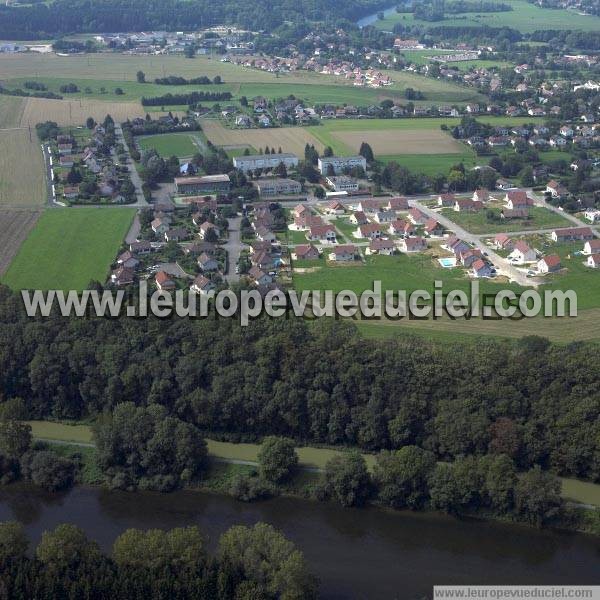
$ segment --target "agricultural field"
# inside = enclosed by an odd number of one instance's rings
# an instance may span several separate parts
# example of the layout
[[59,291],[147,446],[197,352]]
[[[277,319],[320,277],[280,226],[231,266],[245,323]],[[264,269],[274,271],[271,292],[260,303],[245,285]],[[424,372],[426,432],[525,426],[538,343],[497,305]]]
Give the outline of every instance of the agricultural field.
[[194,134],[184,133],[176,133],[172,134],[164,134],[145,136],[140,136],[135,140],[141,151],[152,149],[156,150],[161,156],[165,157],[176,156],[180,158],[191,157],[200,150]]
[[[9,89],[19,87],[27,80],[34,80],[46,84],[49,90],[58,93],[61,85],[74,82],[81,90],[73,96],[91,99],[118,101],[138,100],[142,97],[192,89],[229,91],[236,97],[243,95],[250,97],[261,95],[271,98],[281,98],[292,94],[311,103],[342,103],[363,105],[377,103],[386,98],[404,100],[404,90],[409,87],[423,91],[426,101],[416,103],[436,102],[463,103],[484,99],[474,90],[462,87],[449,82],[429,79],[410,73],[394,71],[389,73],[395,84],[385,89],[358,88],[337,77],[302,71],[284,74],[273,74],[201,57],[191,60],[174,56],[128,56],[109,53],[70,57],[21,55],[0,56],[0,79]],[[135,80],[138,69],[145,73],[147,81],[170,74],[188,77],[206,75],[211,78],[219,74],[225,83],[217,86],[162,86],[152,83],[140,84]],[[125,94],[116,97],[114,91],[119,86]]]
[[109,113],[117,123],[135,117],[142,117],[146,114],[139,102],[122,102],[116,103],[88,99],[70,100],[59,100],[36,98],[26,98],[20,126],[33,127],[38,123],[49,120],[54,121],[60,126],[85,124],[86,119],[91,116],[97,121],[102,121]]
[[288,152],[303,156],[306,143],[313,144],[321,152],[324,147],[307,129],[296,127],[264,129],[255,129],[235,130],[224,127],[220,121],[204,119],[201,123],[203,132],[212,143],[217,146],[250,146],[257,149],[263,149],[267,146],[275,148],[276,152],[281,147],[283,152]]
[[20,126],[23,109],[26,101],[22,98],[3,95],[0,95],[0,129],[16,127]]
[[46,200],[46,192],[45,167],[42,150],[34,131],[30,132],[26,129],[0,130],[0,185],[0,208],[13,207],[29,207],[42,205]]
[[524,33],[530,33],[540,29],[547,30],[572,30],[594,31],[600,29],[600,17],[580,14],[575,10],[541,8],[522,0],[507,0],[507,3],[512,5],[513,11],[486,13],[478,13],[472,12],[453,15],[448,15],[444,20],[433,23],[416,19],[409,13],[393,13],[383,20],[376,21],[373,25],[379,29],[391,31],[396,23],[401,23],[406,26],[417,24],[429,28],[439,26],[474,26],[509,27]]
[[18,252],[22,244],[35,225],[42,211],[29,209],[17,210],[0,208],[0,239],[2,243],[0,245],[0,277],[6,272],[13,259]]
[[[412,130],[383,130],[375,132],[369,135],[369,142],[376,155],[428,154],[461,154],[464,148],[463,144],[439,129],[424,130],[420,129]],[[352,154],[358,153],[361,143],[365,141],[365,133],[361,131],[335,131],[331,133],[333,139],[347,147]]]
[[430,155],[418,154],[383,155],[376,158],[385,163],[392,161],[396,162],[413,172],[417,173],[421,173],[428,176],[434,176],[440,173],[448,173],[453,166],[462,163],[466,168],[470,168],[482,162],[481,157],[478,161],[475,153],[466,146],[462,146],[462,150],[460,153],[442,154],[432,154]]
[[45,211],[26,240],[1,281],[14,289],[47,289],[83,290],[91,280],[105,281],[110,267],[131,224],[135,210],[127,208],[74,208]]
[[[518,219],[514,220],[491,222],[487,220],[487,209],[475,213],[461,212],[456,212],[451,209],[446,209],[442,210],[442,214],[464,229],[475,234],[483,234],[488,233],[492,234],[541,229],[548,229],[556,227],[567,227],[571,226],[570,221],[558,214],[543,207],[533,206],[529,211],[531,219],[526,221]],[[494,209],[499,218],[500,209]]]

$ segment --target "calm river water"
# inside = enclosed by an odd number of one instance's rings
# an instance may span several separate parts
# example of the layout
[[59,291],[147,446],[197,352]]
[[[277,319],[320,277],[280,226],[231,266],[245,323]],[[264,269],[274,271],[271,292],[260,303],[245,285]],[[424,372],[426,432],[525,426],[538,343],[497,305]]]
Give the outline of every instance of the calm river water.
[[335,505],[285,498],[280,498],[256,504],[244,504],[227,497],[193,492],[178,492],[170,494],[112,492],[96,488],[77,487],[65,494],[47,494],[26,486],[17,485],[0,488],[0,520],[16,519],[23,523],[33,543],[37,543],[42,532],[64,522],[71,522],[81,527],[107,551],[119,533],[128,528],[167,528],[195,524],[208,535],[213,549],[220,534],[232,525],[265,521],[283,531],[304,553],[313,571],[320,578],[322,597],[330,599],[415,599],[429,597],[432,584],[600,584],[600,540],[583,535],[565,534],[486,522],[462,521],[437,515],[385,511],[377,509],[344,510]]

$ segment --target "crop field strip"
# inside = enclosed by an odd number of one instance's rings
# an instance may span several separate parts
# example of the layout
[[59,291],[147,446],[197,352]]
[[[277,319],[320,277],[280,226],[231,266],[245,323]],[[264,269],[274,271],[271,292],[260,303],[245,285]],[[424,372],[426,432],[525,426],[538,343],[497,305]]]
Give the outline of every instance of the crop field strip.
[[283,152],[291,152],[303,157],[306,144],[314,144],[318,151],[322,152],[324,147],[307,129],[295,127],[264,129],[249,129],[239,130],[226,128],[220,121],[205,119],[201,122],[202,129],[207,138],[214,144],[218,146],[250,146],[257,149],[268,147],[277,150],[281,147]]
[[18,97],[0,95],[0,129],[6,129],[20,126],[25,103],[25,99]]
[[4,275],[8,269],[12,261],[17,254],[23,243],[35,225],[41,213],[41,210],[29,209],[0,209],[0,276]]
[[0,182],[0,208],[5,207],[16,208],[41,206],[46,200],[46,191],[45,168],[42,151],[35,132],[24,129],[14,129],[0,131]]

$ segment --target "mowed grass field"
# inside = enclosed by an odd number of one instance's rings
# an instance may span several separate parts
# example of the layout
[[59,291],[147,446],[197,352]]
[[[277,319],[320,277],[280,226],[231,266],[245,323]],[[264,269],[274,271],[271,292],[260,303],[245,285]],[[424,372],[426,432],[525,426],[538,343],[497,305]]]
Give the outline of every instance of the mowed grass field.
[[530,33],[537,30],[570,30],[597,31],[600,27],[600,17],[580,14],[575,10],[541,8],[522,0],[506,0],[513,7],[513,11],[486,13],[471,12],[448,16],[442,21],[432,23],[416,19],[409,13],[392,14],[385,19],[375,22],[374,26],[382,30],[391,31],[395,24],[410,25],[418,24],[429,28],[439,26],[454,26],[461,27],[470,26],[509,27],[525,33]]
[[[34,438],[86,444],[94,443],[90,425],[74,424],[67,424],[44,421],[28,421]],[[223,442],[207,439],[208,455],[219,460],[256,462],[260,446],[256,444],[238,444]],[[600,506],[600,485],[573,479],[561,478],[563,486],[562,496],[571,501]],[[329,460],[343,451],[327,448],[305,447],[296,447],[301,467],[323,469]],[[371,454],[363,454],[370,471],[375,466],[375,456]]]
[[105,281],[111,264],[131,224],[135,210],[127,208],[75,208],[47,210],[41,217],[22,246],[2,280],[3,283],[16,290],[25,289],[48,289],[83,290],[91,280]]
[[22,244],[37,221],[41,213],[39,210],[29,209],[16,210],[12,209],[0,209],[0,277],[5,273]]
[[257,129],[230,129],[226,127],[218,120],[202,119],[201,126],[204,134],[215,146],[250,146],[258,150],[267,146],[277,151],[281,147],[282,151],[304,156],[304,150],[307,143],[315,146],[319,152],[323,151],[324,145],[315,138],[307,128],[294,127]]
[[137,144],[142,151],[152,149],[156,150],[161,156],[165,157],[176,156],[180,158],[192,156],[199,152],[199,148],[195,141],[194,135],[186,133],[177,133],[175,134],[163,134],[147,136],[141,136],[135,139]]
[[0,130],[0,208],[13,207],[30,207],[41,206],[46,200],[45,166],[41,147],[34,130],[30,133],[27,129]]
[[[557,227],[570,227],[572,223],[562,216],[543,207],[534,206],[529,209],[531,220],[504,220],[496,222],[489,222],[487,218],[487,208],[476,213],[456,212],[452,209],[443,209],[442,214],[469,232],[476,234],[491,234],[542,229]],[[494,212],[499,216],[500,210],[494,208]]]

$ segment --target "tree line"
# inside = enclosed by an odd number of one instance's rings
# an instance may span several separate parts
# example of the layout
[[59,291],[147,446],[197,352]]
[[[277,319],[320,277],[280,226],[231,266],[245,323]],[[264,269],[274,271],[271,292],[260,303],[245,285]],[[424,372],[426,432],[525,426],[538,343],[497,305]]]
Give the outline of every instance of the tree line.
[[128,529],[115,540],[110,555],[102,552],[98,544],[88,538],[82,529],[71,524],[60,524],[54,530],[44,532],[32,556],[28,554],[29,542],[21,524],[14,522],[2,522],[0,526],[0,589],[4,598],[113,598],[117,600],[145,600],[149,598],[169,598],[207,600],[251,599],[262,600],[309,600],[317,597],[318,582],[309,572],[303,554],[284,536],[268,524],[258,523],[251,527],[234,526],[221,535],[216,551],[212,556],[207,549],[207,540],[198,527],[175,528],[168,531]]
[[142,106],[186,105],[192,105],[204,101],[229,101],[232,97],[231,92],[203,92],[193,91],[195,92],[174,94],[170,93],[161,96],[153,97],[142,97],[141,102]]
[[479,340],[445,345],[406,335],[384,341],[362,339],[349,321],[259,318],[243,329],[234,319],[129,319],[65,318],[55,314],[45,318],[26,318],[20,297],[5,287],[0,287],[0,388],[6,400],[22,398],[27,418],[77,419],[113,411],[118,404],[129,401],[142,408],[159,403],[168,414],[222,439],[254,441],[268,435],[284,435],[302,443],[360,447],[368,451],[393,450],[410,444],[432,452],[438,461],[503,452],[512,459],[520,472],[539,464],[543,469],[595,481],[600,480],[600,386],[594,346],[583,342],[557,346],[541,338],[525,338],[519,341]]

